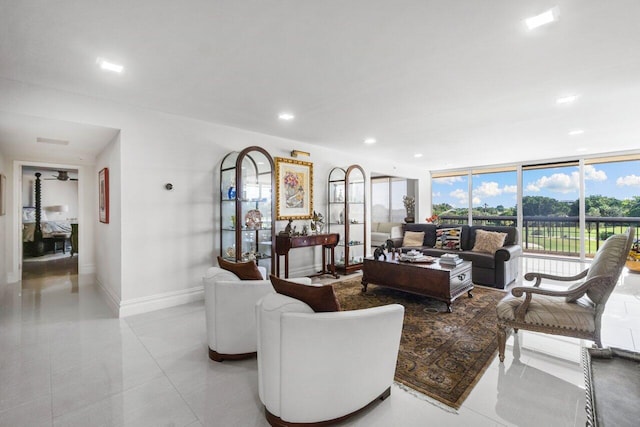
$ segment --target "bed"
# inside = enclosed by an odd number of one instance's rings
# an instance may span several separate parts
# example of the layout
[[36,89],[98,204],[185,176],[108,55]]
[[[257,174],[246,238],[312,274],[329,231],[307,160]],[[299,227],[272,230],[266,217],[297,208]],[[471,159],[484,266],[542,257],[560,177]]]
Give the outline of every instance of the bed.
[[[41,211],[41,223],[42,236],[44,239],[57,237],[62,234],[71,234],[71,223],[68,221],[47,221],[45,211]],[[35,207],[23,207],[23,242],[34,242],[34,234],[36,226],[35,215]]]

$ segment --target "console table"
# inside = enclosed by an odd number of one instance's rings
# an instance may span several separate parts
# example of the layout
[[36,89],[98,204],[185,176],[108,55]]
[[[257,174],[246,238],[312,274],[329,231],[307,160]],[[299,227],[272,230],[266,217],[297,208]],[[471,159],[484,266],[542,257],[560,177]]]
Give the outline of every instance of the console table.
[[[335,263],[335,249],[340,239],[339,233],[330,233],[328,234],[322,234],[302,236],[290,236],[276,235],[276,246],[275,250],[277,255],[276,264],[276,275],[280,278],[280,256],[284,254],[285,260],[285,278],[289,278],[289,253],[290,249],[296,248],[318,246],[322,246],[322,269],[317,275],[330,274],[337,278]],[[327,265],[326,256],[326,250],[330,250],[330,261]]]

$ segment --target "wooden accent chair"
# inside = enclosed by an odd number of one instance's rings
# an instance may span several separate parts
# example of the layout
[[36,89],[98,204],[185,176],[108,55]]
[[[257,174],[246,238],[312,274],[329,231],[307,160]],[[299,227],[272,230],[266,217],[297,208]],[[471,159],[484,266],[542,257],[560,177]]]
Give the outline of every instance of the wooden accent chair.
[[[602,347],[601,336],[601,319],[606,303],[618,280],[624,266],[635,235],[635,229],[631,227],[624,233],[609,237],[598,250],[589,268],[574,276],[567,277],[538,273],[526,273],[524,279],[530,281],[535,280],[533,286],[514,287],[509,294],[497,305],[497,331],[500,361],[503,363],[507,336],[513,328],[515,334],[520,329],[592,340],[597,347]],[[546,289],[540,286],[542,279],[565,281],[581,281],[571,285],[567,290],[561,291]]]

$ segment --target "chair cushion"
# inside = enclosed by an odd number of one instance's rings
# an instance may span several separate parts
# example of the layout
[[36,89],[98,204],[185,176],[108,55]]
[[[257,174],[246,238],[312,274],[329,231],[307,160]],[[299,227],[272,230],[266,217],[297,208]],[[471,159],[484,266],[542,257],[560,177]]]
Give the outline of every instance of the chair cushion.
[[[626,248],[628,240],[628,235],[624,234],[618,234],[609,237],[598,250],[589,268],[585,281],[600,275],[607,275],[612,277],[615,282],[618,279],[628,252]],[[616,283],[614,282],[608,286],[604,285],[593,286],[587,290],[587,295],[594,303],[599,304],[609,295]],[[569,290],[575,289],[585,282],[579,282],[569,286]],[[568,302],[574,301],[581,296],[574,298],[567,297]]]
[[258,268],[255,261],[241,262],[232,262],[224,260],[222,257],[218,256],[217,259],[219,267],[233,273],[237,276],[242,280],[263,280],[263,277]]
[[423,232],[419,232],[405,231],[402,246],[405,247],[416,247],[423,246],[423,242],[425,233]]
[[507,237],[507,233],[496,232],[490,231],[480,230],[476,230],[475,243],[471,251],[488,253],[493,254],[504,245],[505,238]]
[[[567,303],[564,298],[542,295],[533,295],[528,310],[525,315],[524,321],[526,324],[570,330],[574,330],[590,332],[595,331],[595,307],[588,299],[582,298],[575,302],[571,303]],[[524,297],[516,298],[510,293],[500,301],[497,306],[497,318],[509,321],[515,321],[515,311],[520,304],[524,301]]]
[[436,237],[435,248],[440,248],[452,250],[461,250],[460,240],[462,232],[462,228],[440,228],[436,230]]
[[271,274],[270,279],[273,286],[277,293],[299,300],[305,303],[316,312],[331,312],[340,311],[340,305],[332,285],[316,286],[312,286],[296,283],[281,279]]

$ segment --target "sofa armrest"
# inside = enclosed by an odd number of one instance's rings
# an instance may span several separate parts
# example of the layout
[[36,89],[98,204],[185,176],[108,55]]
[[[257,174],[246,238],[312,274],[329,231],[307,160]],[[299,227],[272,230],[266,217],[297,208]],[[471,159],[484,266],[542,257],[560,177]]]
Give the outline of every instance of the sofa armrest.
[[498,249],[495,253],[495,262],[503,262],[520,257],[522,254],[522,249],[520,245],[508,245]]

